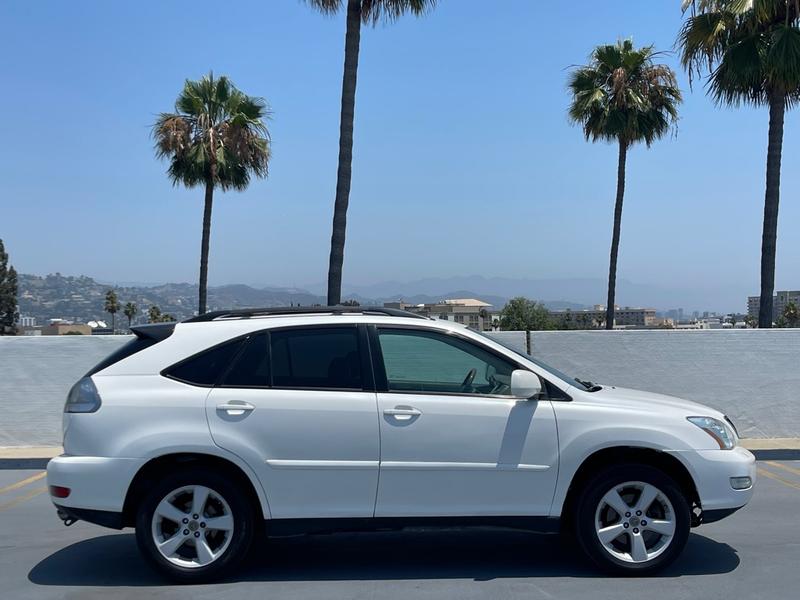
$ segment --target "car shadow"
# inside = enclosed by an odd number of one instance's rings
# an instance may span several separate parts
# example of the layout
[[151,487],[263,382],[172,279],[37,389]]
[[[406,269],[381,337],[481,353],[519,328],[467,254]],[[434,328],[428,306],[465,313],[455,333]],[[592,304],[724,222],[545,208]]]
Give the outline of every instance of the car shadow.
[[[469,579],[484,581],[501,578],[574,577],[601,577],[605,576],[580,558],[576,549],[567,547],[557,536],[515,531],[481,529],[339,534],[274,538],[265,545],[255,548],[250,564],[235,575],[231,581],[299,581],[453,579]],[[33,584],[53,586],[143,586],[164,584],[165,580],[151,570],[138,553],[134,534],[125,533],[92,538],[72,544],[43,559],[27,575]],[[736,569],[739,563],[737,552],[728,545],[693,533],[681,557],[657,577],[673,577],[728,573]]]

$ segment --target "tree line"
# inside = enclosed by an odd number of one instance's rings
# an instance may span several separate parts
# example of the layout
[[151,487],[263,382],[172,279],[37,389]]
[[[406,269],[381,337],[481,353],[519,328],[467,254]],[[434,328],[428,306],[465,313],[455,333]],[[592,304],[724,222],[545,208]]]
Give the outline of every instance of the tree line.
[[0,239],[0,335],[14,335],[16,332],[16,325],[19,316],[18,311],[18,281],[17,272],[13,266],[9,264],[9,256],[6,250],[2,239]]
[[[128,328],[130,329],[133,318],[139,313],[139,308],[135,302],[129,301],[123,304],[119,299],[115,289],[109,289],[106,293],[104,303],[104,311],[111,315],[112,323],[111,330],[116,332],[116,315],[121,309],[128,322]],[[147,314],[149,323],[170,322],[176,320],[174,316],[161,312],[161,309],[155,305],[151,305],[148,309]]]

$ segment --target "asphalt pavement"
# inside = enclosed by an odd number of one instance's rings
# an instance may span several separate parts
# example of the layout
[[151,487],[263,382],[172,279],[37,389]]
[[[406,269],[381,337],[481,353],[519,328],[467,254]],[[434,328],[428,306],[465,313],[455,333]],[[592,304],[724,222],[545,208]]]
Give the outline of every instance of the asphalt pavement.
[[596,571],[556,536],[512,531],[482,530],[418,531],[391,533],[343,534],[274,539],[256,549],[250,562],[232,580],[217,584],[187,587],[171,585],[152,572],[139,556],[132,530],[115,531],[80,522],[68,528],[58,520],[46,492],[43,470],[0,470],[0,597],[5,600],[162,598],[279,599],[404,599],[553,599],[588,598],[599,600],[768,598],[772,600],[797,600],[800,592],[800,461],[760,461],[757,491],[751,504],[726,520],[694,529],[685,551],[676,563],[657,577],[642,579],[610,578]]

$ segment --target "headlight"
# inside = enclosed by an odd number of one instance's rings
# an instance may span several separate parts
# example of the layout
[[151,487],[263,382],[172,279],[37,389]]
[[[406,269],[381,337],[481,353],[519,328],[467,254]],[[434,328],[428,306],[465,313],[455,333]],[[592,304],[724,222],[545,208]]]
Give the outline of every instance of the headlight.
[[735,447],[736,443],[736,438],[734,432],[723,422],[717,419],[709,417],[696,417],[687,417],[687,420],[702,429],[716,441],[721,449],[729,450]]
[[90,413],[95,412],[101,407],[101,399],[93,382],[90,377],[85,377],[78,381],[71,389],[68,395],[64,410],[65,413]]

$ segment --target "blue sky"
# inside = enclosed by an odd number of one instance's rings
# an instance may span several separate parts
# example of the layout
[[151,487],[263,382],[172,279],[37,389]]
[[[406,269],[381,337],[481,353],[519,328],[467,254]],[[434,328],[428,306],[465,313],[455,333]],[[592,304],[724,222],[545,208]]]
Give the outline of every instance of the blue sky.
[[[197,275],[203,191],[173,188],[153,155],[149,128],[158,112],[171,110],[184,78],[197,78],[210,70],[229,75],[244,92],[265,97],[273,108],[271,176],[242,193],[217,193],[213,226],[210,282],[304,287],[325,280],[336,170],[344,17],[323,18],[298,0],[241,0],[224,8],[219,2],[4,2],[0,3],[0,64],[4,78],[0,112],[4,115],[0,151],[0,232],[19,271],[42,274],[55,271],[117,281],[194,281]],[[526,278],[606,277],[615,184],[616,147],[587,143],[565,117],[567,67],[585,61],[593,45],[631,36],[636,43],[671,50],[681,19],[679,0],[576,2],[442,0],[433,14],[363,31],[357,101],[353,174],[344,284],[476,274]],[[631,152],[618,277],[644,284],[706,289],[719,305],[717,289],[732,285],[755,294],[758,288],[767,122],[767,110],[715,108],[698,83],[691,92],[684,73],[678,72],[685,94],[677,136]],[[800,236],[798,232],[800,177],[787,158],[796,156],[800,138],[796,111],[787,115],[776,287],[800,287]],[[744,308],[738,295],[719,308]],[[663,59],[678,69],[675,55]]]

